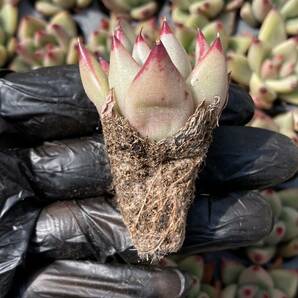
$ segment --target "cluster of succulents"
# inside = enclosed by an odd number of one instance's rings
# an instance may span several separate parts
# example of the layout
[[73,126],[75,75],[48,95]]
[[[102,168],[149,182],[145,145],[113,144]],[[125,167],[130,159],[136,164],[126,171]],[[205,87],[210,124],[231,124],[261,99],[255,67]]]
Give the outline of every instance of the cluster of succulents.
[[279,98],[289,103],[298,104],[298,42],[297,37],[287,38],[284,21],[277,10],[271,10],[267,15],[262,25],[258,34],[258,38],[252,38],[251,43],[249,41],[249,37],[245,36],[242,39],[238,38],[234,44],[235,51],[231,51],[228,56],[228,64],[232,79],[237,82],[248,87],[257,107],[263,109],[270,109],[274,101]]
[[44,66],[52,66],[56,65],[77,63],[76,39],[77,35],[77,29],[76,24],[69,13],[66,11],[62,11],[51,18],[49,22],[37,17],[31,16],[27,16],[23,17],[18,28],[16,50],[17,55],[10,64],[10,69],[17,71],[23,71]]
[[91,4],[93,0],[38,0],[35,2],[35,6],[36,10],[45,16],[52,16],[64,10],[76,9],[80,9],[85,8]]
[[[26,16],[21,19],[18,28],[17,37],[12,39],[9,44],[9,49],[13,49],[11,56],[13,58],[9,66],[11,70],[20,72],[45,66],[50,66],[68,64],[78,64],[77,41],[84,39],[78,33],[78,27],[71,13],[66,10],[62,10],[51,17],[48,21],[43,18],[35,16]],[[113,31],[117,28],[116,33],[120,35],[124,32],[127,37],[126,42],[126,46],[131,50],[138,34],[142,31],[142,35],[148,44],[152,45],[156,39],[158,32],[157,23],[155,18],[145,20],[136,24],[132,24],[126,16],[121,16],[112,14],[110,19],[102,17],[97,28],[86,37],[86,45],[89,50],[97,56],[108,60],[111,47],[111,43]],[[1,47],[0,49],[0,57],[1,55]],[[17,53],[17,56],[12,54]]]
[[172,15],[174,23],[182,24],[187,27],[192,28],[203,27],[209,23],[212,20],[228,13],[233,12],[233,15],[235,15],[235,11],[241,6],[244,1],[242,0],[234,0],[230,1],[218,0],[173,0]]
[[258,265],[254,265],[246,268],[244,265],[237,261],[231,260],[224,260],[222,266],[222,271],[221,271],[223,287],[222,288],[220,298],[237,298],[235,297],[243,298],[292,298],[296,297],[298,286],[298,274],[293,270],[279,269],[281,268],[273,269],[267,271],[262,267]]
[[211,42],[218,33],[220,34],[224,49],[228,49],[228,41],[231,35],[235,31],[236,21],[236,11],[241,5],[243,1],[236,0],[230,1],[207,0],[199,1],[178,0],[173,1],[172,10],[172,18],[175,24],[176,24],[175,33],[177,37],[191,56],[194,51],[196,32],[198,28],[203,32],[208,42]]
[[275,222],[272,231],[268,236],[252,246],[246,247],[246,252],[248,257],[254,264],[263,265],[277,258],[289,258],[298,256],[298,189],[288,189],[277,192],[270,190],[264,192],[265,197],[271,205],[274,215]]
[[[191,289],[187,297],[190,298],[276,298],[295,298],[298,292],[298,271],[287,269],[283,269],[279,267],[272,267],[267,270],[260,265],[253,265],[246,267],[244,263],[237,259],[227,258],[221,258],[220,262],[210,263],[204,261],[204,256],[196,255],[180,258],[175,256],[171,258],[165,258],[160,263],[160,267],[176,267],[189,274],[193,277],[193,281]],[[220,272],[219,277],[216,273],[219,266]]]
[[256,110],[255,114],[252,120],[249,125],[253,127],[257,127],[266,129],[278,132],[287,136],[291,139],[298,144],[298,109],[293,109],[293,110],[280,114],[274,117],[271,117],[260,110]]
[[5,0],[7,1],[2,0],[0,3],[0,67],[4,66],[12,57],[14,55],[15,51],[16,44],[15,33],[17,29],[18,21],[18,6],[19,0]]
[[102,0],[102,1],[106,8],[107,8],[113,13],[119,15],[127,16],[133,19],[138,20],[143,20],[147,19],[151,17],[157,12],[159,5],[158,6],[158,1],[154,0]]
[[178,268],[184,272],[187,272],[192,278],[192,285],[187,297],[190,298],[214,298],[218,297],[218,290],[216,286],[212,285],[212,281],[214,270],[214,266],[210,264],[204,262],[204,258],[199,255],[194,255],[186,257],[171,257],[162,259],[159,263],[159,266],[164,267],[174,267]]
[[262,23],[270,12],[271,8],[277,10],[280,14],[285,22],[285,29],[288,35],[294,35],[298,34],[298,0],[287,0],[289,1],[281,0],[274,1],[266,0],[253,0],[251,1],[245,1],[244,5],[241,7],[240,14],[241,18],[248,24],[253,27],[255,27]]
[[111,45],[112,37],[115,32],[117,38],[121,39],[124,33],[125,37],[125,41],[123,41],[128,50],[132,50],[135,42],[140,33],[148,45],[151,46],[153,45],[158,35],[158,31],[157,20],[154,18],[133,24],[126,17],[114,15],[111,15],[110,20],[105,18],[101,19],[100,23],[97,29],[91,33],[88,37],[86,41],[86,47],[93,53],[97,56],[100,56],[108,60],[109,60],[109,54],[111,49]]

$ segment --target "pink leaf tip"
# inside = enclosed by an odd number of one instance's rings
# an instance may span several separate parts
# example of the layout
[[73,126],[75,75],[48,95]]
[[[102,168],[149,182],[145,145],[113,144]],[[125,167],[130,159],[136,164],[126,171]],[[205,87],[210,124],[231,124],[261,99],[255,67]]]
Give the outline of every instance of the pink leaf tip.
[[160,31],[160,35],[171,34],[172,34],[172,31],[166,19],[167,18],[164,18],[162,24],[162,26]]
[[142,32],[142,28],[136,38],[135,42],[138,43],[140,43],[145,42]]
[[209,46],[203,33],[199,28],[197,32],[196,43],[196,63],[206,54],[209,49]]
[[215,49],[216,49],[220,52],[222,53],[224,52],[223,49],[221,41],[219,34],[220,33],[217,33],[217,37],[216,38],[211,45],[210,50]]
[[121,47],[121,43],[119,39],[118,39],[116,35],[113,35],[112,38],[112,50],[116,49],[117,48]]

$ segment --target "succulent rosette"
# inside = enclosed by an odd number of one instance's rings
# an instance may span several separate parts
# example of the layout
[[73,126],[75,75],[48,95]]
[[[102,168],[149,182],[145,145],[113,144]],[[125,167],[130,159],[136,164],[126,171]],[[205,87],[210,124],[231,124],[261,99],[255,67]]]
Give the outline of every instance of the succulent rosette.
[[295,298],[298,290],[298,274],[293,270],[279,269],[272,269],[267,271],[262,267],[258,265],[251,266],[247,268],[239,262],[234,260],[224,259],[222,263],[222,268],[221,272],[222,276],[222,281],[224,286],[221,292],[220,298],[237,298],[235,297],[244,298]]
[[57,65],[78,63],[78,56],[76,48],[77,40],[77,26],[71,15],[66,11],[62,11],[51,18],[49,22],[37,17],[31,16],[26,16],[21,19],[17,34],[16,51],[17,55],[13,60],[9,68],[16,71],[25,71],[44,66],[53,66]]
[[111,48],[111,44],[112,36],[115,30],[119,35],[122,30],[125,34],[126,38],[126,46],[131,50],[137,37],[140,32],[142,32],[142,37],[149,46],[153,45],[158,35],[157,21],[155,17],[148,20],[136,23],[132,23],[128,18],[123,16],[119,16],[112,14],[110,19],[102,18],[99,25],[97,29],[90,34],[87,39],[86,47],[92,52],[98,56],[109,60],[109,55]]
[[246,248],[246,252],[249,259],[254,263],[260,265],[267,264],[277,258],[290,258],[298,256],[298,189],[295,188],[291,189],[287,189],[277,192],[271,190],[267,190],[263,192],[264,197],[267,199],[271,206],[273,211],[275,222],[272,231],[267,237],[255,244]]
[[243,1],[241,0],[226,1],[210,0],[174,0],[172,7],[172,19],[177,26],[176,33],[182,43],[190,54],[194,48],[194,41],[196,34],[196,29],[200,28],[203,32],[208,42],[214,39],[214,36],[219,32],[224,47],[226,50],[229,37],[235,30],[237,19],[237,10],[241,5]]
[[18,6],[19,0],[9,0],[3,1],[0,1],[0,67],[4,66],[12,57],[14,55],[15,51],[16,44],[15,33],[17,29],[18,21]]
[[281,0],[274,1],[268,0],[253,0],[251,1],[246,1],[241,8],[240,15],[243,20],[252,27],[256,27],[264,22],[271,10],[274,9],[279,12],[285,23],[285,29],[288,35],[298,35],[298,0],[287,0],[289,1]]
[[196,63],[193,69],[187,54],[172,32],[165,19],[161,27],[160,38],[151,49],[140,32],[132,48],[124,29],[120,26],[114,31],[109,67],[105,61],[105,67],[81,44],[79,64],[82,82],[87,94],[99,112],[112,170],[117,202],[136,248],[141,257],[159,257],[178,250],[181,246],[184,239],[187,210],[193,198],[195,178],[205,158],[211,140],[212,130],[217,124],[218,118],[226,102],[228,81],[226,61],[219,36],[209,45],[200,31],[199,33],[196,54]]
[[173,0],[173,6],[172,10],[173,20],[178,23],[183,24],[188,27],[200,26],[200,27],[205,25],[211,20],[213,20],[218,17],[222,14],[227,14],[231,12],[236,12],[241,6],[244,1],[242,0],[234,0],[230,1],[218,0]]
[[37,11],[46,16],[52,16],[64,10],[76,9],[80,9],[84,8],[88,6],[92,3],[92,0],[37,0],[35,3],[35,7]]
[[[253,38],[249,47],[245,46],[242,52],[230,52],[228,55],[228,68],[231,73],[232,80],[249,87],[250,93],[254,100],[257,107],[261,109],[270,109],[273,103],[277,98],[292,104],[298,104],[298,41],[297,36],[287,38],[285,23],[280,13],[276,10],[272,8],[266,16],[258,34],[258,38]],[[248,38],[245,44],[249,43]]]
[[296,108],[292,110],[278,115],[272,118],[260,110],[256,110],[255,114],[252,120],[249,125],[255,127],[263,128],[278,132],[287,136],[293,140],[298,146],[298,109]]
[[107,8],[113,13],[119,15],[124,15],[136,20],[144,20],[149,18],[153,16],[158,10],[159,6],[158,1],[154,0],[101,0],[105,6]]

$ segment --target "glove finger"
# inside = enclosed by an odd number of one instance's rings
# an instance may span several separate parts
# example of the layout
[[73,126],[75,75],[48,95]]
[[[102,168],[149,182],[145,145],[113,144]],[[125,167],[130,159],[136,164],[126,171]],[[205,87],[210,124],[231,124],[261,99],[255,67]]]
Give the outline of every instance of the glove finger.
[[230,248],[245,246],[255,243],[269,234],[273,225],[273,215],[270,205],[259,193],[255,192],[243,192],[231,193],[227,195],[217,196],[202,195],[197,197],[194,201],[191,207],[188,215],[185,241],[183,246],[182,253],[192,254],[214,250],[220,250]]
[[294,188],[298,188],[298,173],[296,173],[292,178],[285,182],[274,187],[276,190],[280,190]]
[[241,87],[235,84],[230,84],[229,89],[229,95],[227,104],[219,120],[219,125],[237,125],[241,126],[247,124],[252,118],[254,114],[254,104],[252,99],[248,93]]
[[[123,222],[121,215],[112,205],[110,199],[97,198],[66,202],[57,202],[45,208],[41,214],[37,223],[31,247],[33,253],[37,253],[49,258],[82,258],[88,255],[93,257],[102,262],[108,257],[118,253],[126,261],[131,263],[138,261],[137,252],[133,247],[128,231]],[[246,193],[242,192],[218,197],[197,196],[189,212],[185,241],[182,252],[195,251],[193,252],[239,247],[255,242],[264,237],[272,230],[272,212],[270,206],[257,192]]]
[[90,262],[76,261],[56,261],[40,271],[33,279],[20,297],[25,298],[39,298],[44,297],[67,298],[80,297],[84,298],[89,297],[102,297],[135,298],[157,297],[161,298],[176,297],[185,297],[186,292],[190,289],[191,278],[176,269],[161,269],[153,266],[147,267],[123,265],[109,265]]
[[62,197],[69,199],[92,197],[111,192],[111,186],[112,178],[103,141],[100,137],[87,137],[78,139],[49,142],[44,143],[42,146],[19,153],[28,161],[33,173],[33,184],[34,190],[38,193],[40,198],[45,202],[50,202],[59,199]]
[[197,186],[197,190],[203,193],[206,192],[216,193],[239,190],[264,189],[281,183],[291,178],[298,170],[298,148],[290,139],[280,134],[263,129],[248,127],[225,126],[215,129],[213,141],[208,152],[205,167],[199,176]]
[[95,131],[99,123],[98,116],[95,107],[89,100],[83,90],[77,66],[60,66],[58,67],[44,68],[24,73],[10,73],[0,80],[0,115],[5,120],[10,123],[21,136],[26,137],[32,141],[55,139],[86,135],[90,134]]
[[[98,114],[94,106],[87,97],[82,86],[79,74],[78,67],[74,66],[61,66],[46,68],[42,68],[24,73],[10,73],[0,80],[0,116],[11,124],[18,134],[31,142],[37,142],[43,140],[61,139],[66,138],[89,135],[96,131],[96,128],[99,124]],[[230,125],[242,125],[248,122],[253,115],[254,107],[251,99],[247,92],[237,85],[231,84],[229,91],[229,98],[228,103],[221,116],[220,123]]]
[[[292,177],[298,171],[298,148],[286,137],[276,133],[261,129],[245,127],[223,126],[215,130],[213,142],[210,147],[207,157],[205,167],[200,174],[197,183],[197,191],[202,193],[243,190],[262,189],[282,183]],[[42,199],[47,202],[63,198],[68,199],[78,199],[101,195],[111,191],[111,176],[106,153],[102,144],[102,138],[92,137],[86,138],[49,142],[39,147],[22,152],[28,162],[33,174],[33,182],[34,188]]]
[[22,162],[17,157],[12,154],[5,154],[0,151],[0,244],[0,296],[4,297],[9,290],[13,281],[14,275],[17,268],[22,263],[29,243],[29,239],[32,232],[39,213],[39,209],[36,205],[35,196],[28,182],[25,177],[25,174],[28,170]]
[[48,258],[57,259],[64,259],[68,258],[75,259],[87,257],[91,257],[99,261],[104,262],[108,256],[111,256],[118,252],[124,251],[132,245],[128,230],[124,224],[120,213],[115,209],[111,203],[111,199],[101,197],[75,201],[63,201],[52,204],[44,208],[40,215],[35,228],[35,232],[32,237],[30,251],[35,254]]

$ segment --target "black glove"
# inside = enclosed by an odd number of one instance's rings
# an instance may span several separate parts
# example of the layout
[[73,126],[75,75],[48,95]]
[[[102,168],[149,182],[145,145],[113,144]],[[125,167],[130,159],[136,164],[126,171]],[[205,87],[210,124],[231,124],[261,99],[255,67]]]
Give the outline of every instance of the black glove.
[[[42,255],[50,259],[64,258],[79,259],[87,257],[95,262],[106,260],[108,256],[119,255],[125,262],[134,263],[137,259],[126,229],[122,222],[121,217],[112,202],[113,190],[105,152],[99,136],[98,118],[95,109],[86,97],[80,83],[77,67],[69,66],[43,69],[24,74],[9,74],[0,81],[0,118],[3,124],[0,146],[5,150],[12,147],[33,148],[17,150],[15,154],[22,159],[31,172],[25,171],[22,177],[27,180],[42,205],[58,200],[71,200],[53,204],[43,210],[36,227],[31,246],[31,252],[37,260]],[[189,214],[186,238],[182,253],[191,253],[213,249],[241,246],[258,240],[270,232],[272,222],[271,209],[257,192],[247,192],[250,190],[267,187],[285,181],[298,171],[298,150],[289,139],[278,134],[258,129],[236,126],[243,125],[249,121],[253,113],[252,101],[246,93],[238,87],[231,85],[229,102],[220,119],[221,128],[216,129],[204,170],[199,177],[196,198]],[[59,280],[64,276],[73,274],[70,266],[79,267],[84,264],[71,262],[71,266],[58,262],[53,264],[37,277],[37,284],[45,289],[59,289]],[[118,276],[137,276],[137,267],[118,268],[108,267]],[[28,297],[38,291],[33,281],[25,293]],[[61,294],[55,293],[55,297],[64,296],[67,286],[71,294],[72,282],[61,289]],[[0,279],[5,272],[5,264],[0,263]],[[77,280],[84,281],[84,270],[76,276]],[[26,247],[27,240],[25,236],[18,246]],[[91,269],[95,266],[103,266],[96,263],[88,263]],[[79,139],[62,140],[80,136],[87,136]],[[14,262],[10,269],[14,269],[19,262]],[[9,201],[9,197],[3,196],[3,202]],[[114,279],[113,284],[119,283],[119,279]],[[54,143],[51,139],[61,139]],[[11,229],[11,239],[13,239],[13,229]],[[59,267],[60,273],[54,270]],[[45,140],[52,141],[41,144]],[[47,278],[49,274],[55,278]],[[140,293],[136,291],[135,298]],[[96,133],[95,137],[90,135]]]

